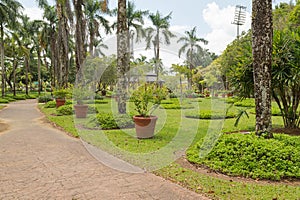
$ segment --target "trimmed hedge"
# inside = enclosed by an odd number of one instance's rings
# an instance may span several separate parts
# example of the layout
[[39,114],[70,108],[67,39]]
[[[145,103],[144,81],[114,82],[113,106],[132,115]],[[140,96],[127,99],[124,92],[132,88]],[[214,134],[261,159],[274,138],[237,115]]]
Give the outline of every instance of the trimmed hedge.
[[1,104],[5,104],[9,103],[9,100],[1,98],[0,97],[0,102]]
[[45,105],[44,107],[47,108],[55,108],[56,106],[56,102],[54,101],[48,101]]
[[73,113],[73,106],[71,105],[62,105],[64,106],[59,106],[61,107],[57,108],[56,112],[57,110],[57,115],[61,116],[66,115],[72,115]]
[[219,112],[213,112],[210,110],[201,110],[198,112],[194,111],[188,112],[184,115],[188,118],[203,119],[216,119],[233,118],[237,115],[235,113],[231,112],[227,112],[226,114],[221,111]]
[[249,177],[256,179],[261,179],[280,180],[284,178],[293,178],[300,179],[300,136],[292,136],[280,134],[274,134],[274,139],[265,139],[262,137],[258,137],[254,134],[226,134],[221,136],[212,150],[205,158],[199,158],[199,152],[207,150],[204,144],[202,147],[203,140],[200,141],[190,149],[187,152],[188,161],[199,164],[203,164],[214,170],[230,175]]
[[50,101],[53,101],[53,97],[50,95],[43,95],[45,96],[41,96],[38,98],[38,102],[41,103],[46,103]]
[[254,99],[243,99],[245,100],[235,102],[234,105],[234,106],[243,107],[255,107],[255,103]]
[[88,121],[85,125],[88,128],[100,128],[106,130],[111,129],[130,128],[134,127],[134,123],[131,117],[125,114],[121,115],[117,115],[115,116],[111,113],[107,113],[101,112],[94,116],[90,117]]

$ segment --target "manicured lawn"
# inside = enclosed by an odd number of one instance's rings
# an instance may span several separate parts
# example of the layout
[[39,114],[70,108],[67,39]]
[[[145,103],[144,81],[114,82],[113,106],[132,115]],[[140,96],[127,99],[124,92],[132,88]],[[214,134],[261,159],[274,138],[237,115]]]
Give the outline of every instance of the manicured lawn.
[[[209,120],[186,118],[185,113],[193,111],[211,110],[225,114],[226,110],[229,106],[224,100],[199,99],[200,101],[193,99],[184,101],[184,105],[188,105],[193,109],[163,109],[163,107],[156,110],[154,114],[159,117],[155,135],[153,139],[139,140],[135,138],[135,131],[133,128],[120,130],[98,130],[85,129],[84,124],[90,119],[76,119],[72,116],[55,116],[56,111],[55,108],[44,108],[40,105],[41,110],[46,114],[47,118],[71,133],[75,136],[79,135],[82,139],[91,144],[138,166],[152,170],[157,170],[155,173],[168,179],[170,179],[198,192],[207,194],[211,197],[217,197],[221,199],[273,199],[277,197],[279,199],[297,199],[300,195],[299,187],[274,184],[263,184],[230,182],[224,180],[203,175],[182,167],[172,162],[183,154],[187,148],[192,147],[200,140],[204,138],[207,134],[219,137],[221,132],[229,132],[241,130],[248,130],[253,131],[255,123],[255,116],[251,113],[249,119],[243,116],[237,128],[233,126],[235,119]],[[107,104],[95,104],[96,108],[102,112],[117,113],[115,101],[110,99],[104,99],[110,102]],[[282,126],[282,118],[274,115],[272,118],[274,126]],[[244,107],[237,107],[233,106],[229,111],[236,113]],[[128,113],[134,113],[133,105],[129,102],[128,109]],[[172,100],[167,100],[166,106],[172,104]],[[178,105],[177,99],[174,105]],[[79,128],[75,128],[74,124]]]

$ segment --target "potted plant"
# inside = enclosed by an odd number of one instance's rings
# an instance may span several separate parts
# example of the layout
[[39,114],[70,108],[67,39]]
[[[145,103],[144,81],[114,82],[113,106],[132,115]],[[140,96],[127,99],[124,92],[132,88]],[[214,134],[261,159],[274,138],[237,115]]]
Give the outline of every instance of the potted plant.
[[131,99],[135,105],[135,109],[138,113],[138,115],[134,116],[133,119],[135,123],[135,127],[137,136],[137,138],[141,139],[146,138],[152,138],[154,135],[154,133],[156,122],[158,118],[157,116],[152,116],[152,114],[156,108],[160,105],[161,101],[167,96],[167,92],[166,88],[162,87],[157,86],[159,85],[153,84],[144,84],[134,91],[131,97]]
[[60,89],[57,89],[53,91],[53,94],[55,98],[56,102],[56,106],[57,108],[65,104],[66,100],[66,98],[69,94],[69,90],[64,88]]
[[85,105],[83,102],[83,100],[88,98],[91,94],[91,93],[88,88],[84,87],[78,87],[73,89],[73,98],[77,103],[78,104],[74,105],[75,112],[75,116],[78,118],[86,118],[88,110],[88,105]]

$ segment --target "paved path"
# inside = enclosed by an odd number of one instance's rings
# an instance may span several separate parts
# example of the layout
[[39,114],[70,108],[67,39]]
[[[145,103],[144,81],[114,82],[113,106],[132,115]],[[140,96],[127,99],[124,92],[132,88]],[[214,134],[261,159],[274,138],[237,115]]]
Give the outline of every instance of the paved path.
[[128,199],[132,200],[141,199],[164,199],[168,200],[185,199],[208,199],[168,181],[149,173],[133,174],[116,171],[101,164],[90,155],[83,146],[80,140],[69,137],[64,133],[51,127],[50,125],[44,123],[39,119],[44,116],[36,109],[36,100],[27,100],[9,104],[9,106],[0,112],[0,118],[10,126],[7,131],[0,133],[0,199],[82,199],[98,199],[103,200],[118,199]]

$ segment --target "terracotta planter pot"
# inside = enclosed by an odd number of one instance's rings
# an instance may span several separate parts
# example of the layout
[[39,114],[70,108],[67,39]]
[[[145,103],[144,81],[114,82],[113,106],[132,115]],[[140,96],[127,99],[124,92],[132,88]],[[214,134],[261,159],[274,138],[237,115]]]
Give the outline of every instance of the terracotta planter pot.
[[80,105],[76,104],[78,105],[74,105],[75,113],[76,118],[86,118],[88,110],[88,105]]
[[65,105],[66,100],[64,99],[56,99],[56,108],[61,107],[59,106]]
[[152,138],[154,135],[154,133],[156,122],[158,118],[157,116],[146,117],[134,116],[133,119],[135,123],[135,127],[137,136],[137,138],[142,139],[148,138]]

